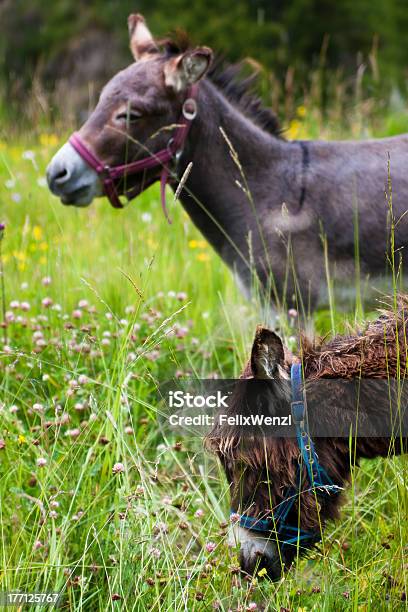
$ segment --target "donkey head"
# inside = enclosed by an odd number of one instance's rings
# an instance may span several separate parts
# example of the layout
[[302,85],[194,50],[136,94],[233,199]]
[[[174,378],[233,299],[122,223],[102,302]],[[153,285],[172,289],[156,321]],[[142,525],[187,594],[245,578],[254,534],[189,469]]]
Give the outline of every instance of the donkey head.
[[[212,51],[205,47],[190,49],[185,43],[183,52],[170,43],[162,46],[154,40],[141,15],[130,15],[128,20],[131,49],[135,62],[114,76],[103,89],[97,106],[78,133],[82,141],[93,155],[105,166],[118,166],[154,154],[158,151],[166,148],[181,114],[182,106],[189,88],[203,77],[209,67],[212,57]],[[63,203],[85,207],[104,192],[100,176],[68,142],[56,154],[48,166],[47,173],[48,184],[52,192],[60,197]],[[118,193],[131,189],[133,198],[159,178],[161,167],[156,167],[130,177],[117,186]]]
[[[232,512],[247,517],[246,523],[237,522],[233,530],[233,535],[240,545],[240,563],[243,571],[252,574],[264,568],[272,579],[278,579],[284,569],[288,568],[296,556],[305,552],[317,541],[326,520],[336,516],[339,503],[339,495],[329,495],[319,500],[310,489],[306,468],[299,466],[299,447],[295,437],[276,437],[245,431],[245,427],[219,425],[219,421],[205,439],[205,445],[220,458],[230,485],[231,504]],[[250,360],[231,398],[228,410],[229,415],[262,413],[273,417],[277,414],[290,414],[291,391],[290,368],[295,359],[284,347],[279,337],[272,331],[258,326],[254,341]],[[344,481],[348,455],[347,445],[341,444],[336,448],[336,441],[322,438],[314,442],[321,466],[325,468],[335,483],[340,485]],[[285,504],[290,510],[285,518],[286,532],[282,532],[282,525],[276,519]],[[291,495],[294,500],[293,504],[287,504],[287,500]],[[300,533],[309,535],[297,540]]]

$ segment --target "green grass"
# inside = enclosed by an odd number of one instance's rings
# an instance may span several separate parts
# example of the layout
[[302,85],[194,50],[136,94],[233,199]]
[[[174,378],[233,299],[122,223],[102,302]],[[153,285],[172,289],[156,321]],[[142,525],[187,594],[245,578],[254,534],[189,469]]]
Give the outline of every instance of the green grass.
[[[394,610],[406,607],[402,594],[407,592],[407,472],[405,459],[365,462],[354,473],[340,522],[328,525],[325,542],[276,585],[259,576],[250,583],[236,575],[237,551],[226,544],[229,503],[227,484],[216,461],[203,452],[200,439],[169,437],[158,426],[155,384],[181,373],[197,376],[237,377],[245,361],[259,316],[257,302],[247,302],[237,291],[229,271],[203,240],[178,204],[169,206],[174,225],[168,226],[161,212],[157,188],[151,189],[121,213],[112,209],[104,199],[85,210],[64,207],[49,194],[40,177],[56,145],[53,138],[42,138],[42,144],[32,142],[33,157],[23,146],[0,143],[0,213],[7,226],[2,244],[7,311],[15,317],[1,333],[6,341],[0,352],[0,437],[3,442],[0,452],[0,591],[15,589],[61,591],[65,610],[207,610],[218,604],[220,610],[246,610],[252,601],[269,610]],[[354,310],[340,315],[327,310],[316,313],[315,323],[320,332],[343,329],[346,320],[354,320]],[[122,462],[124,471],[114,474],[113,464]],[[286,338],[296,335],[295,330],[285,327]],[[205,549],[210,541],[217,545],[212,553]],[[29,311],[22,310],[21,303],[29,302]],[[36,461],[47,460],[41,468]]]

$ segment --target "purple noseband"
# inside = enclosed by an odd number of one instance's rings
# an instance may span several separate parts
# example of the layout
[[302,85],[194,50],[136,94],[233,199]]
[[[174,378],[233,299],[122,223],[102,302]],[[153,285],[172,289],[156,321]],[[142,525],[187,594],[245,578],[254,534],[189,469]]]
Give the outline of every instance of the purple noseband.
[[[114,208],[124,208],[120,201],[115,182],[126,176],[140,173],[144,171],[158,166],[162,167],[160,178],[162,208],[168,222],[171,223],[167,212],[165,190],[169,177],[170,172],[167,164],[181,154],[189,131],[190,126],[196,115],[197,111],[196,97],[197,93],[197,85],[193,85],[189,90],[183,104],[181,118],[172,138],[168,142],[167,147],[140,160],[112,167],[105,164],[94,155],[77,132],[71,135],[69,142],[89,166],[93,168],[101,178],[103,183],[103,191]],[[128,190],[123,193],[129,201],[137,194],[132,195],[132,190]]]

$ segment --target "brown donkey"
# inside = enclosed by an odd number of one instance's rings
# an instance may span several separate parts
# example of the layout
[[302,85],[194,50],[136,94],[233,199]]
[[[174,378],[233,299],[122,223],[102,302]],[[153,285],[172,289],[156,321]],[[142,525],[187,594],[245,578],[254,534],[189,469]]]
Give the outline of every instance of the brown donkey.
[[269,301],[297,306],[295,294],[313,309],[324,294],[325,262],[322,234],[327,238],[327,251],[331,262],[336,262],[331,274],[338,283],[347,283],[354,277],[356,248],[355,227],[359,231],[359,269],[378,287],[379,277],[385,273],[389,212],[384,193],[387,186],[387,161],[390,154],[395,217],[400,220],[395,225],[395,247],[400,253],[407,244],[408,216],[404,214],[408,206],[407,135],[378,140],[333,142],[313,141],[285,141],[275,116],[250,94],[248,80],[238,81],[238,68],[211,69],[212,51],[205,47],[191,48],[183,38],[165,43],[155,41],[140,14],[129,16],[130,43],[135,62],[112,78],[102,92],[98,104],[78,133],[56,153],[48,168],[47,175],[49,187],[66,205],[87,206],[95,198],[105,194],[118,207],[120,193],[131,199],[160,179],[164,203],[164,188],[167,181],[175,188],[183,175],[186,179],[179,199],[194,223],[235,273],[242,286],[249,291],[256,275]]
[[[250,360],[232,395],[227,413],[229,417],[252,414],[273,416],[286,413],[291,415],[295,436],[269,435],[260,429],[248,431],[236,424],[220,424],[220,419],[205,439],[206,447],[218,455],[225,470],[230,488],[235,537],[241,544],[240,558],[242,570],[249,573],[265,568],[271,578],[276,579],[290,566],[295,557],[307,551],[319,540],[326,521],[337,517],[342,498],[341,490],[350,478],[350,465],[358,463],[359,459],[392,456],[407,451],[407,415],[408,393],[403,384],[407,366],[406,325],[408,321],[408,298],[400,297],[396,309],[383,311],[378,319],[368,324],[363,333],[347,336],[339,336],[328,342],[318,345],[302,340],[301,361],[285,350],[280,339],[274,332],[262,327],[257,328]],[[351,435],[350,424],[356,423],[356,381],[359,400],[358,435]],[[399,404],[390,420],[390,396]],[[403,416],[403,430],[395,426]]]

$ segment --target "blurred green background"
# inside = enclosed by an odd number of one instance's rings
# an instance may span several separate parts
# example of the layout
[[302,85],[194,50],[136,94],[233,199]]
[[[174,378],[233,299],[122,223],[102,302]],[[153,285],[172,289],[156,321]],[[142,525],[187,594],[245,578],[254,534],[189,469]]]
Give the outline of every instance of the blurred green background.
[[272,0],[209,0],[192,3],[188,0],[92,0],[77,2],[70,0],[3,0],[0,4],[0,91],[2,102],[2,116],[14,118],[16,112],[38,123],[40,108],[48,119],[59,115],[81,117],[94,103],[100,87],[115,72],[130,61],[126,21],[128,13],[139,12],[144,14],[153,33],[160,37],[177,27],[187,30],[193,42],[210,46],[233,61],[249,57],[260,63],[265,70],[263,92],[266,101],[289,121],[291,110],[285,102],[289,94],[297,98],[312,85],[319,69],[319,105],[323,110],[337,96],[330,75],[335,75],[336,87],[340,81],[345,92],[354,97],[356,77],[366,94],[388,103],[400,104],[406,93],[408,80],[408,45],[404,43],[408,29],[408,6],[406,0]]

